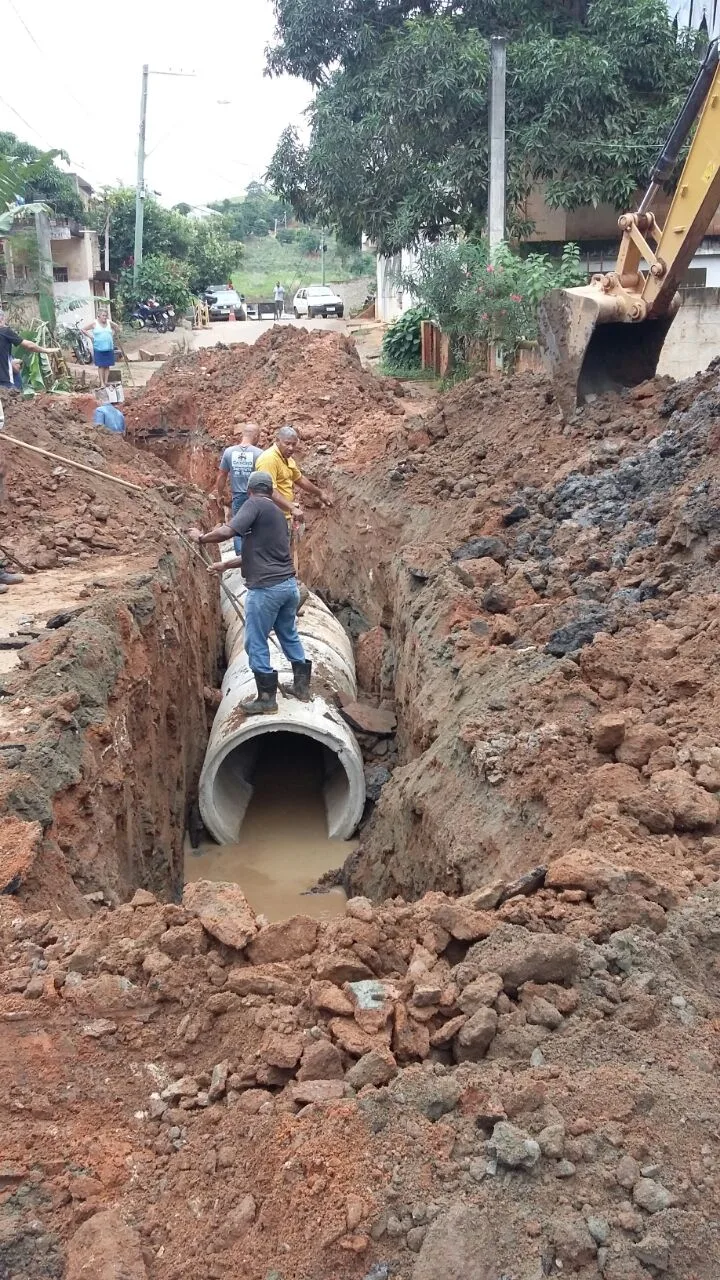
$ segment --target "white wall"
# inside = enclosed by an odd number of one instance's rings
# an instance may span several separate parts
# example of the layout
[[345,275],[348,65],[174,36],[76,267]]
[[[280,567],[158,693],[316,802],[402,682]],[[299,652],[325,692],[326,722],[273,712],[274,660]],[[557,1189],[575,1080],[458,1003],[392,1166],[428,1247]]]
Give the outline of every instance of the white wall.
[[[95,311],[92,291],[88,281],[71,280],[67,282],[54,282],[53,287],[58,323],[61,327],[72,327],[79,322],[83,325],[95,320]],[[68,310],[67,306],[70,301],[77,301],[80,305]]]
[[690,263],[690,267],[702,269],[706,270],[706,287],[711,288],[716,288],[720,287],[720,250],[714,247],[712,251],[703,252],[702,247]]
[[668,375],[679,380],[689,377],[706,368],[712,359],[720,355],[720,288],[691,288],[682,292],[682,304],[667,336],[658,367],[658,375]]
[[387,257],[378,254],[377,266],[376,318],[386,323],[395,319],[414,305],[416,301],[415,297],[411,292],[403,290],[400,280],[402,276],[412,271],[417,259],[415,251],[411,249],[403,249],[400,254]]

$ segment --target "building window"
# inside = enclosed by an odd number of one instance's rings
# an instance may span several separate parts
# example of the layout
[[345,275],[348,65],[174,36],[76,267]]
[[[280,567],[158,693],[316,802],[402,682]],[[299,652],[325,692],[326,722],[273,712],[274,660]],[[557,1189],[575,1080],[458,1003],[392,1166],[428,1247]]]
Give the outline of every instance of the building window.
[[68,268],[64,266],[53,266],[53,280],[57,283],[68,283]]
[[682,281],[682,287],[699,287],[703,288],[707,287],[707,268],[688,268]]

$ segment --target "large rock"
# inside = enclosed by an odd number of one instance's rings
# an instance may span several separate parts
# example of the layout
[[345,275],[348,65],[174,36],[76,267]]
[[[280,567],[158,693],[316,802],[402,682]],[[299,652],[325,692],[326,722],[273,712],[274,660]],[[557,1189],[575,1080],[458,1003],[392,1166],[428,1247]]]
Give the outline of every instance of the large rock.
[[650,791],[658,791],[668,804],[674,819],[674,824],[677,829],[690,831],[700,828],[714,826],[720,819],[720,802],[716,797],[694,782],[690,776],[681,769],[663,770],[653,775]]
[[541,1150],[538,1142],[531,1138],[525,1131],[506,1121],[501,1121],[494,1126],[492,1135],[487,1147],[496,1157],[498,1162],[509,1168],[532,1169],[540,1158]]
[[138,1233],[127,1225],[118,1211],[104,1211],[96,1214],[83,1223],[72,1237],[69,1244],[66,1280],[148,1280],[141,1249],[141,1242]]
[[540,983],[568,981],[575,974],[579,960],[579,945],[571,939],[551,934],[532,933],[523,927],[503,924],[488,938],[475,944],[468,952],[467,960],[483,973],[499,973],[507,990],[512,992],[530,980]]
[[412,1280],[496,1280],[502,1270],[496,1242],[496,1225],[491,1214],[464,1203],[458,1202],[452,1205],[448,1213],[436,1219],[429,1228],[412,1274]]
[[369,1085],[380,1087],[386,1084],[397,1075],[397,1065],[393,1054],[388,1050],[372,1050],[359,1059],[348,1071],[346,1077],[347,1083],[357,1090]]
[[622,743],[616,753],[616,760],[640,768],[646,765],[655,751],[670,744],[670,736],[666,730],[660,726],[652,724],[632,724],[627,727]]
[[284,920],[270,924],[254,937],[247,950],[248,957],[255,965],[285,962],[297,959],[314,951],[317,944],[319,925],[317,921],[307,916],[296,915]]
[[259,1047],[260,1058],[265,1064],[286,1070],[294,1068],[300,1060],[303,1050],[303,1042],[301,1036],[297,1034],[285,1034],[268,1029],[265,1032]]
[[183,895],[183,906],[199,918],[204,929],[221,943],[241,951],[257,932],[256,916],[238,885],[232,883],[201,881],[186,884]]
[[496,916],[456,902],[439,903],[431,912],[430,919],[458,940],[473,942],[489,936],[497,926]]
[[598,750],[604,753],[610,753],[617,749],[623,741],[626,725],[626,715],[621,711],[619,712],[607,712],[592,722],[591,731],[594,744]]
[[499,974],[489,973],[483,973],[480,977],[466,985],[457,999],[457,1004],[463,1013],[470,1015],[475,1014],[481,1007],[492,1007],[503,988],[503,979]]
[[297,1075],[298,1081],[343,1079],[344,1075],[343,1065],[341,1055],[335,1046],[329,1040],[320,1040],[304,1048],[301,1065]]
[[481,1007],[466,1021],[457,1034],[454,1044],[454,1053],[457,1061],[479,1061],[484,1058],[497,1030],[498,1020],[497,1015],[494,1010],[486,1007]]
[[291,1084],[290,1089],[290,1096],[293,1102],[303,1105],[314,1103],[325,1103],[341,1099],[345,1092],[345,1086],[343,1082],[338,1080],[313,1080]]

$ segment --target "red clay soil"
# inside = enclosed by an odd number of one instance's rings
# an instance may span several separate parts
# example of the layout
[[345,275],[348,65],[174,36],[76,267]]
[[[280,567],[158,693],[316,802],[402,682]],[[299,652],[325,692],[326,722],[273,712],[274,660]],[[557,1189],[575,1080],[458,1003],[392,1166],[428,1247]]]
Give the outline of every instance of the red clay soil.
[[[718,1280],[720,1175],[716,1088],[719,1060],[720,754],[718,723],[720,369],[675,387],[661,381],[592,402],[564,423],[546,380],[472,380],[425,407],[372,380],[338,336],[286,330],[265,337],[253,351],[202,352],[157,374],[130,410],[134,426],[181,435],[198,424],[219,443],[237,414],[273,428],[306,405],[307,466],[335,491],[331,512],[310,511],[304,573],[335,602],[354,634],[365,695],[396,703],[400,765],[377,779],[380,800],[344,875],[355,899],[346,918],[321,924],[302,917],[268,926],[255,919],[235,886],[188,887],[181,905],[144,894],[115,907],[133,881],[161,887],[163,860],[129,858],[115,885],[76,904],[41,899],[41,859],[30,898],[13,883],[0,898],[0,1117],[5,1140],[0,1175],[0,1276],[162,1280],[534,1280],[559,1273],[587,1280]],[[102,827],[94,855],[83,829],[118,802],[108,785],[95,809],[93,774],[84,770],[61,794],[68,821],[78,785],[66,862],[78,876],[75,840],[106,879],[123,843]],[[138,745],[171,710],[172,681],[162,683],[160,700],[121,676],[111,679],[98,723],[133,727]],[[158,616],[151,625],[131,592],[125,606],[141,633],[130,647],[115,630],[122,669],[138,677],[162,657],[161,641],[171,588],[159,572],[148,585]],[[179,711],[198,738],[201,668],[185,656]],[[153,828],[160,810],[162,737],[140,761],[154,769],[152,821],[142,792],[137,825]],[[176,728],[168,790],[176,805],[191,759]],[[140,778],[119,760],[113,781],[130,814]],[[94,644],[78,635],[71,679]],[[29,842],[18,839],[16,865],[22,869]],[[175,556],[170,574],[192,574]],[[14,853],[10,829],[0,863]]]
[[233,427],[252,420],[263,429],[265,443],[271,443],[274,431],[283,424],[293,423],[304,441],[329,446],[351,464],[356,456],[356,435],[364,441],[359,462],[383,455],[388,437],[394,434],[405,415],[402,386],[397,380],[376,378],[364,372],[353,340],[343,335],[279,326],[270,330],[255,345],[218,346],[168,360],[127,406],[128,425],[141,438],[159,430],[189,429],[224,445],[232,442]]

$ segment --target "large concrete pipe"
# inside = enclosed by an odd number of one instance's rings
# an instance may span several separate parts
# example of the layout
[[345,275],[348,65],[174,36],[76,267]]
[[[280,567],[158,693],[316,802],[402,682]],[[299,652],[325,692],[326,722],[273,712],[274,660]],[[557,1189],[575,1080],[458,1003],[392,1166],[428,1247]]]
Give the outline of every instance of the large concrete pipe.
[[[271,659],[280,674],[277,715],[245,717],[239,705],[255,696],[255,683],[244,648],[244,628],[241,620],[223,593],[223,615],[226,628],[227,671],[222,686],[222,700],[214,721],[200,781],[199,804],[204,826],[220,844],[236,843],[253,790],[252,777],[259,750],[270,734],[282,732],[310,737],[322,746],[325,769],[323,790],[329,837],[349,840],[360,821],[366,796],[362,756],[354,736],[330,699],[334,693],[356,696],[356,679],[352,647],[340,623],[312,592],[298,619],[298,627],[306,653],[313,663],[312,701],[304,703],[285,693],[292,685],[292,670],[272,635]],[[223,578],[244,612],[246,588],[239,570],[226,573]]]

